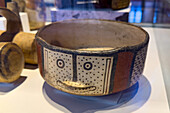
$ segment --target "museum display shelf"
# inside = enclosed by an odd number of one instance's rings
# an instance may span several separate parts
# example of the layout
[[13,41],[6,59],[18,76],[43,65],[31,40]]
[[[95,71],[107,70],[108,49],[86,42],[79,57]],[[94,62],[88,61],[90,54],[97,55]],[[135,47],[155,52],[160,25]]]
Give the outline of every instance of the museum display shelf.
[[[166,88],[163,74],[162,63],[160,59],[160,53],[158,50],[158,43],[155,41],[158,41],[157,34],[154,33],[159,31],[160,29],[149,27],[142,27],[150,34],[150,39],[147,56],[143,75],[140,79],[137,87],[134,87],[134,89],[137,88],[133,96],[127,101],[120,104],[118,102],[118,96],[120,100],[125,95],[118,93],[106,96],[96,97],[77,96],[70,94],[65,93],[57,90],[48,85],[42,78],[36,65],[26,65],[22,73],[20,78],[16,81],[10,84],[4,83],[0,83],[0,113],[48,113],[72,113],[70,112],[77,113],[85,112],[92,113],[124,113],[169,113],[169,108]],[[166,31],[167,35],[170,30],[168,28]],[[128,92],[132,92],[130,90],[126,93],[128,97]],[[33,32],[36,33],[36,31]]]

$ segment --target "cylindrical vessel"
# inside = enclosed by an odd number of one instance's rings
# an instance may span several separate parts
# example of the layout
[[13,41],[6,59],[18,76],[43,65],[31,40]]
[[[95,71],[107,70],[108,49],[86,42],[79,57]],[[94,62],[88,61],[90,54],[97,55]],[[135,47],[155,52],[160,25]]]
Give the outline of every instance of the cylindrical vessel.
[[38,60],[37,62],[37,52],[35,40],[35,34],[29,33],[21,32],[17,34],[16,34],[12,42],[18,45],[22,50],[24,54],[25,62],[26,63],[33,64],[37,64]]
[[45,11],[45,9],[43,0],[26,0],[26,6],[25,11],[27,12],[30,24],[30,29],[35,30],[33,29],[38,29],[44,26],[45,24],[45,14],[46,16]]
[[19,12],[24,12],[25,11],[25,7],[26,3],[25,5],[25,0],[12,0],[12,1],[17,3],[19,8]]
[[17,15],[19,18],[19,8],[17,3],[15,2],[8,2],[7,4],[7,8]]
[[129,6],[130,0],[112,0],[111,7],[114,11],[115,10],[126,8]]
[[95,96],[107,95],[124,90],[130,87],[138,81],[143,72],[149,39],[148,33],[141,28],[127,23],[113,21],[99,20],[69,20],[71,21],[66,21],[54,23],[45,27],[38,31],[36,35],[37,48],[38,56],[38,61],[40,72],[45,81],[52,86],[62,91],[69,93],[78,95]]
[[24,67],[24,56],[21,49],[15,44],[14,43],[6,42],[1,42],[0,45],[0,82],[12,82],[18,79],[19,78],[22,71]]
[[[11,37],[13,37],[12,42],[18,45],[22,50],[24,54],[25,63],[32,64],[37,64],[38,62],[37,56],[37,52],[35,40],[35,34],[23,32],[19,32],[19,33],[13,36],[11,34]],[[1,34],[5,33],[5,31],[1,31],[0,29],[0,35],[3,35]],[[10,34],[7,35],[10,36]]]
[[105,8],[111,8],[111,1],[113,0],[99,0],[100,7]]

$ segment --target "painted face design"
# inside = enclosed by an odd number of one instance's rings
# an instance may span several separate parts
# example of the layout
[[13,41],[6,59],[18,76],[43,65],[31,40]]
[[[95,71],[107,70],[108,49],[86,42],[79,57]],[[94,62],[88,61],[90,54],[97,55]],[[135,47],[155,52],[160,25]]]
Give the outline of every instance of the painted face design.
[[57,89],[70,93],[80,95],[95,95],[93,96],[100,95],[105,95],[124,90],[136,83],[139,79],[143,71],[145,59],[146,57],[147,46],[143,48],[142,48],[137,52],[121,52],[114,55],[108,56],[109,55],[101,56],[97,55],[97,56],[90,54],[76,54],[65,52],[59,52],[55,50],[51,50],[46,48],[43,48],[43,73],[43,78],[50,84]]
[[110,81],[111,73],[113,62],[114,57],[102,57],[104,56],[98,57],[94,56],[82,55],[75,55],[67,53],[59,52],[57,52],[44,48],[44,69],[46,70],[45,77],[46,81],[54,85],[56,88],[66,92],[72,93],[83,94],[89,94],[93,95],[102,94],[108,94],[109,92]]

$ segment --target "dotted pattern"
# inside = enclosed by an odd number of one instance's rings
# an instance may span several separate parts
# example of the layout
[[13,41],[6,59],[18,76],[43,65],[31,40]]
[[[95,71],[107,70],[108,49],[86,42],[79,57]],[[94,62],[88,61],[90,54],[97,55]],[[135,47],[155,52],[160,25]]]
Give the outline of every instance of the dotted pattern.
[[[67,54],[60,52],[53,51],[48,49],[44,48],[44,56],[45,60],[44,67],[48,68],[44,70],[46,70],[45,79],[50,83],[54,85],[57,85],[57,82],[58,80],[63,81],[72,81],[73,75],[73,65],[72,61],[73,59],[71,54]],[[58,64],[57,66],[58,61],[57,63],[58,60],[63,62],[64,63],[64,67],[61,68]]]
[[[83,93],[94,94],[99,94],[103,93],[104,87],[105,82],[104,81],[106,69],[106,62],[107,58],[108,58],[112,59],[109,57],[104,57],[88,56],[77,56],[77,78],[78,82],[80,82],[86,85],[92,86],[96,86],[96,90],[95,91],[91,91],[85,92]],[[92,68],[89,70],[87,70],[84,64],[89,63],[89,61],[92,65]],[[112,68],[111,66],[110,68]]]
[[137,53],[135,60],[132,74],[130,86],[131,86],[137,82],[142,74],[144,67],[145,60],[147,51],[147,46],[143,48]]
[[[90,94],[103,94],[104,91],[105,93],[107,87],[110,85],[110,80],[107,84],[106,79],[106,77],[110,77],[110,75],[107,71],[112,69],[113,57],[106,57],[86,56],[80,56],[79,54],[75,60],[77,60],[77,82],[75,82],[80,84],[78,85],[82,85],[85,87],[81,88],[75,87],[71,87],[64,85],[64,82],[67,81],[73,81],[73,58],[72,54],[68,54],[60,52],[53,51],[46,48],[44,48],[44,60],[45,76],[45,80],[49,83],[51,84],[58,89],[60,89],[67,92],[80,94],[80,93],[89,95]],[[107,65],[110,64],[109,66]],[[107,73],[108,75],[105,74]]]

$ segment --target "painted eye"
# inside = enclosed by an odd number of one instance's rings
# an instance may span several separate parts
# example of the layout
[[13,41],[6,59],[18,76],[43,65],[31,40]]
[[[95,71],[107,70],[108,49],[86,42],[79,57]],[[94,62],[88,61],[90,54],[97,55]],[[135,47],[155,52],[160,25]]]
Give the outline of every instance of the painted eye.
[[85,63],[84,64],[84,69],[87,70],[91,70],[93,66],[91,62],[87,62]]
[[58,59],[56,63],[58,64],[56,65],[60,68],[63,68],[65,65],[64,61],[62,59]]

